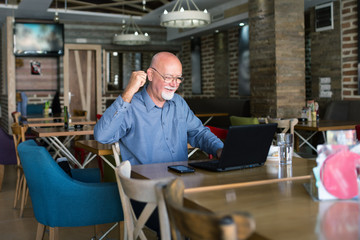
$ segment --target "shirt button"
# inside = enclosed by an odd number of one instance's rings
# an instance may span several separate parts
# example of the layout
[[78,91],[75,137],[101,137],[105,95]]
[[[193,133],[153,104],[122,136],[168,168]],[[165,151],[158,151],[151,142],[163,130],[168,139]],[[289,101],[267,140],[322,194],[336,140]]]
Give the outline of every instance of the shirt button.
[[168,140],[168,138],[165,139]]

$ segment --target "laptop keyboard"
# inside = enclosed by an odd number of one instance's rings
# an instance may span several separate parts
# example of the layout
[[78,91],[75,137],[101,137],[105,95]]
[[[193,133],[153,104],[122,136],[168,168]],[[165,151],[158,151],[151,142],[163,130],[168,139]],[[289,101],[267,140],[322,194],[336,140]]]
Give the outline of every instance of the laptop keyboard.
[[263,165],[264,164],[259,164],[255,163],[255,164],[244,165],[240,165],[232,167],[223,168],[219,168],[219,160],[215,159],[217,160],[206,161],[200,162],[192,162],[188,164],[193,167],[198,168],[214,171],[222,171],[233,170],[237,170],[249,168],[258,167]]

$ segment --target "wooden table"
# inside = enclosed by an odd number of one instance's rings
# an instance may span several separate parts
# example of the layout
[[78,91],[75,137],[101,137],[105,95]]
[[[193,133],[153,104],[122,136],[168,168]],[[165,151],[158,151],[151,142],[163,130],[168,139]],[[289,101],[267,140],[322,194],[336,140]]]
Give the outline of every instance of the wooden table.
[[75,142],[75,146],[82,148],[88,151],[89,153],[84,162],[82,166],[84,167],[90,162],[97,156],[100,156],[108,165],[114,169],[115,169],[116,166],[115,166],[108,161],[104,156],[109,155],[113,155],[112,147],[110,146],[113,144],[102,144],[95,140],[81,140]]
[[178,174],[167,169],[167,166],[180,164],[187,165],[187,162],[177,162],[141,165],[132,165],[132,177],[136,178],[151,179],[170,177],[179,177],[183,179],[187,192],[196,191],[206,191],[216,189],[217,187],[230,189],[236,187],[262,184],[269,181],[273,182],[286,181],[290,179],[309,179],[312,168],[316,166],[316,161],[293,157],[293,164],[283,166],[268,160],[264,166],[246,169],[223,172],[213,172],[200,169],[196,169],[195,173]]
[[[58,120],[63,122],[64,121],[64,117],[63,116],[55,117],[48,116],[46,117],[42,115],[39,115],[35,116],[22,116],[24,122],[25,121],[29,122],[46,121],[51,121]],[[76,120],[86,120],[86,117],[84,116],[72,116],[71,119]]]
[[203,125],[207,125],[207,123],[211,121],[213,117],[220,116],[227,116],[230,114],[226,113],[198,113],[194,115],[200,118],[201,117],[208,117],[208,118],[203,124]]
[[[317,152],[316,146],[313,146],[309,141],[316,133],[321,132],[324,138],[325,143],[326,141],[326,134],[325,132],[329,130],[355,130],[355,126],[359,124],[360,122],[352,121],[345,121],[325,120],[322,120],[318,121],[314,121],[300,122],[294,127],[295,133],[303,142],[299,145],[299,148],[305,144],[306,144],[316,152]],[[313,132],[309,137],[305,138],[297,131],[299,130],[309,131]]]
[[[49,144],[49,146],[55,149],[56,151],[53,157],[55,158],[60,152],[64,154],[70,161],[78,166],[78,167],[83,168],[83,167],[71,153],[67,148],[66,145],[76,136],[89,135],[93,135],[94,126],[86,125],[82,128],[76,129],[66,129],[62,127],[39,128],[33,128],[31,131],[38,137],[42,138],[45,142]],[[66,137],[63,142],[59,140],[58,136],[59,137]]]
[[[293,165],[280,166],[276,163],[269,161],[262,167],[224,172],[213,172],[197,169],[195,173],[191,174],[178,174],[167,170],[167,166],[180,163],[169,163],[159,164],[137,165],[132,165],[132,177],[152,179],[167,177],[179,177],[185,182],[185,202],[186,206],[214,212],[229,211],[245,211],[249,212],[254,216],[256,223],[256,231],[250,239],[318,239],[315,230],[317,226],[319,205],[320,203],[313,200],[302,185],[310,181],[310,173],[316,164],[316,161],[293,157]],[[183,165],[187,162],[181,162]]]
[[[59,122],[51,120],[41,120],[37,121],[30,121],[26,124],[30,127],[51,127],[64,126],[64,122],[62,121]],[[80,119],[74,118],[76,119],[71,118],[71,122],[70,125],[95,125],[96,123],[96,121],[91,121],[84,119]]]
[[253,186],[228,189],[220,189],[204,192],[187,192],[185,195],[186,199],[190,201],[192,207],[203,209],[214,212],[229,211],[235,210],[248,212],[252,214],[256,223],[256,233],[249,239],[274,239],[278,240],[287,239],[311,240],[324,239],[359,239],[359,224],[360,206],[357,201],[314,201],[307,191],[304,186],[310,180],[294,180]]
[[285,169],[292,168],[291,176],[279,178],[279,165],[268,161],[265,166],[256,168],[217,173],[198,170],[193,174],[177,174],[167,170],[167,164],[132,165],[132,177],[152,179],[166,177],[179,177],[185,182],[185,204],[189,207],[215,212],[230,211],[243,211],[251,213],[256,223],[256,231],[250,238],[251,240],[266,239],[286,240],[291,239],[307,240],[326,239],[359,239],[359,222],[360,206],[357,201],[324,201],[320,202],[313,199],[307,191],[304,185],[309,184],[310,180],[309,174],[316,163],[312,160],[293,158],[293,165],[286,166]]

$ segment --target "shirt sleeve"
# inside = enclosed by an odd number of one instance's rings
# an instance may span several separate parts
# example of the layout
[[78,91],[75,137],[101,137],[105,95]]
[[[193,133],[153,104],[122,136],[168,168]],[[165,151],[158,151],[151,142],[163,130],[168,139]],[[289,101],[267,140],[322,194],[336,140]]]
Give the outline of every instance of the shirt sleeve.
[[94,139],[103,144],[109,143],[113,143],[120,140],[118,139],[125,135],[127,130],[130,126],[129,122],[127,119],[128,114],[131,108],[131,103],[125,102],[120,95],[112,104],[110,107],[108,107],[100,119],[96,124],[94,128]]
[[187,121],[187,130],[188,142],[189,142],[191,146],[200,148],[202,150],[206,152],[215,156],[216,156],[216,152],[219,148],[223,148],[224,145],[222,141],[215,135],[210,131],[210,129],[204,126],[199,118],[195,116],[195,115],[190,109],[186,103]]

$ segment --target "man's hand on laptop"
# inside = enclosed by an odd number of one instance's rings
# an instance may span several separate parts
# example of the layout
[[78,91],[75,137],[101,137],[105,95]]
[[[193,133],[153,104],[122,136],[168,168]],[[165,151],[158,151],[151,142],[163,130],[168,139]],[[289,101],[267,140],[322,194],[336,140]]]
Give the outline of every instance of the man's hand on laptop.
[[219,160],[222,153],[222,148],[219,148],[217,151],[217,157]]

